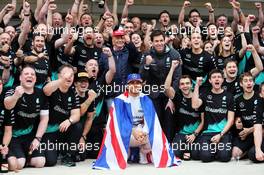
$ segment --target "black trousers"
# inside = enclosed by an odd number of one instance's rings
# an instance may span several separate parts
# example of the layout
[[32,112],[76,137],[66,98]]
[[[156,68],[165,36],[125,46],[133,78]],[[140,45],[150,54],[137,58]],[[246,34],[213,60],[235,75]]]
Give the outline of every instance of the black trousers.
[[176,132],[174,139],[173,138],[172,148],[175,156],[181,158],[183,158],[183,154],[185,153],[189,153],[191,154],[191,158],[195,160],[199,160],[199,149],[194,149],[196,148],[195,145],[199,144],[199,141],[200,137],[197,137],[194,141],[193,143],[187,143],[186,140],[186,136],[188,135],[177,133]]
[[231,135],[228,133],[224,135],[221,139],[219,143],[216,144],[211,142],[211,138],[218,133],[208,133],[206,134],[202,134],[200,140],[200,149],[199,156],[202,162],[210,162],[216,160],[223,162],[227,162],[230,161],[232,154],[232,150]]
[[170,144],[171,143],[172,143],[173,138],[175,134],[175,118],[173,114],[171,112],[169,108],[166,111],[165,108],[166,106],[169,98],[164,95],[160,95],[158,98],[152,99],[153,103],[157,113],[161,126],[161,127],[167,138]]
[[52,166],[56,165],[58,156],[58,152],[64,155],[66,154],[70,154],[71,156],[75,156],[78,151],[78,146],[82,133],[82,127],[81,123],[78,122],[70,126],[66,132],[62,133],[58,131],[59,132],[50,133],[46,133],[43,138],[45,143],[46,148],[45,149],[46,165],[44,166]]
[[[249,159],[255,163],[261,163],[261,161],[258,161],[256,158],[255,146],[254,146],[248,151],[248,155]],[[264,141],[262,141],[261,148],[262,152],[264,152]]]

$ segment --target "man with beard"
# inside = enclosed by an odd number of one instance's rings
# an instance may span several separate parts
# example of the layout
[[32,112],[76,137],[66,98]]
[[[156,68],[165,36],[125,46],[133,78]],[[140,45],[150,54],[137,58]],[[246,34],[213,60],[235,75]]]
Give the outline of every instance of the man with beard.
[[204,111],[204,129],[201,135],[200,142],[200,151],[199,155],[200,159],[204,162],[210,162],[216,160],[223,162],[228,162],[231,158],[231,136],[229,131],[233,124],[234,120],[234,103],[232,94],[227,92],[222,89],[222,85],[224,78],[221,70],[215,69],[209,73],[209,81],[212,86],[211,91],[199,95],[199,88],[202,82],[202,77],[197,77],[197,82],[195,86],[194,93],[192,99],[192,107],[195,109],[201,108],[202,111]]
[[[66,53],[71,54],[73,54],[73,66],[77,68],[78,71],[84,71],[85,69],[86,62],[90,59],[94,59],[99,60],[99,59],[101,56],[102,49],[100,48],[95,47],[94,42],[94,32],[92,28],[90,27],[86,27],[84,31],[83,39],[83,43],[79,42],[77,42],[76,46],[75,46],[73,51],[71,52],[66,51]],[[73,42],[70,42],[71,46],[67,46],[69,49],[69,51],[71,51],[70,47],[73,46]]]
[[[175,156],[189,160],[192,156],[193,159],[198,159],[198,154],[197,156],[198,151],[191,150],[191,143],[197,142],[197,138],[203,127],[204,118],[201,116],[201,112],[192,108],[191,99],[193,95],[192,88],[192,82],[190,76],[184,75],[180,78],[179,82],[179,86],[180,92],[176,92],[171,85],[173,73],[175,69],[178,65],[177,66],[177,61],[172,61],[172,65],[169,73],[167,76],[165,83],[166,95],[172,100],[175,105],[176,110],[175,115],[175,123],[177,123],[177,132],[174,137],[173,142],[173,149]],[[181,144],[189,145],[189,147],[184,150],[181,149]]]
[[[79,121],[80,119],[80,106],[78,94],[73,86],[74,70],[72,66],[65,64],[59,68],[58,73],[58,79],[50,82],[44,86],[43,90],[45,95],[49,97],[49,102],[50,118],[47,130],[45,136],[45,143],[48,144],[60,145],[62,143],[68,146],[66,148],[56,147],[52,150],[47,148],[45,151],[46,162],[46,166],[54,166],[57,162],[57,157],[60,152],[63,155],[62,164],[69,167],[76,166],[74,159],[78,150],[78,145],[81,134],[82,127]],[[75,149],[70,149],[72,144],[75,146]]]
[[[172,115],[173,111],[168,109],[168,104],[172,102],[165,95],[163,86],[168,73],[172,64],[172,60],[178,60],[180,63],[180,55],[177,51],[165,44],[165,36],[163,32],[159,30],[152,32],[151,36],[151,40],[153,44],[153,48],[149,52],[145,54],[141,64],[140,71],[142,78],[150,88],[146,90],[149,95],[153,101],[161,126],[167,137],[169,142],[171,142],[174,135],[173,131],[172,120]],[[176,91],[178,89],[178,85],[179,79],[181,75],[181,66],[178,66],[175,70],[173,77],[173,87]]]
[[47,82],[51,74],[50,73],[50,67],[48,54],[45,52],[44,51],[45,41],[45,37],[41,35],[37,34],[33,36],[33,43],[32,41],[33,48],[31,52],[26,55],[23,61],[24,64],[29,64],[33,66],[35,68],[37,79],[35,86],[39,88],[42,88],[45,82]]
[[6,109],[10,110],[13,109],[15,118],[15,124],[13,127],[13,137],[10,144],[10,150],[8,155],[9,169],[14,171],[22,169],[26,165],[26,161],[31,166],[40,168],[45,166],[45,158],[44,153],[39,148],[48,123],[49,117],[49,113],[47,100],[42,90],[35,87],[36,79],[36,74],[34,68],[31,66],[27,65],[21,70],[20,81],[20,85],[13,89],[8,90],[5,97],[4,102]]

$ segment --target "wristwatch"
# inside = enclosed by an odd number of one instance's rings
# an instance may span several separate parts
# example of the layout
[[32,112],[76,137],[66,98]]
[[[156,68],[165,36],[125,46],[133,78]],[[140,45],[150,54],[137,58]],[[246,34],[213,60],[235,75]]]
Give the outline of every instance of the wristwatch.
[[193,135],[196,137],[200,134],[196,132],[193,132]]

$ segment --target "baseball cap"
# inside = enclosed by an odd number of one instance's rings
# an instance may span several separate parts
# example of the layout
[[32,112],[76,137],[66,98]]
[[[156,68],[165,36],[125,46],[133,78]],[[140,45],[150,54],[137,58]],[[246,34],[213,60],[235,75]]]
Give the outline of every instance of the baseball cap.
[[138,81],[143,82],[142,78],[141,78],[140,74],[129,74],[127,78],[127,83],[131,82],[132,81]]
[[124,36],[125,34],[124,30],[120,29],[113,31],[112,36],[112,37],[119,36]]
[[75,74],[75,78],[74,79],[76,83],[76,81],[85,80],[89,80],[89,77],[87,72],[83,71],[79,72]]

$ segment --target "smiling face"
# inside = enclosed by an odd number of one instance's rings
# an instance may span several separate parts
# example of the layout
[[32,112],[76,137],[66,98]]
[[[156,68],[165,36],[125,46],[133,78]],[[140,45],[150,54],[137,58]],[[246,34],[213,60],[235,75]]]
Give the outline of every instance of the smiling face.
[[190,94],[192,86],[191,79],[189,78],[181,78],[179,84],[179,89],[181,90],[182,94],[188,96]]
[[218,27],[223,27],[224,29],[227,25],[227,17],[223,16],[221,16],[217,18],[217,22],[216,23]]
[[193,11],[190,15],[189,21],[190,21],[193,26],[197,26],[199,22],[201,19],[201,18],[199,14],[200,13],[194,12]]
[[81,26],[84,27],[92,26],[93,23],[92,20],[91,16],[87,14],[86,14],[82,15],[82,16],[80,20]]
[[7,26],[4,31],[10,35],[12,41],[14,39],[16,35],[16,31],[14,27],[12,26]]
[[213,54],[213,47],[211,43],[209,42],[204,45],[204,50],[211,54]]
[[114,21],[113,17],[108,17],[104,22],[104,27],[108,28],[112,28],[114,25]]
[[102,47],[104,43],[103,35],[100,33],[96,33],[94,34],[95,38],[95,43],[96,47],[101,48],[102,48]]
[[168,26],[170,22],[170,17],[168,13],[162,13],[160,16],[159,22],[160,22],[162,26]]
[[164,39],[163,35],[157,35],[159,36],[154,36],[153,39],[152,43],[154,48],[158,53],[162,53],[164,51],[165,47],[165,37]]
[[208,28],[208,34],[211,39],[216,39],[218,34],[217,27],[214,25],[210,25]]
[[141,49],[140,48],[142,44],[142,40],[139,34],[135,33],[131,35],[131,40],[133,44],[134,44],[137,49]]
[[113,36],[112,39],[112,41],[114,48],[121,49],[125,46],[125,40],[124,36]]
[[99,69],[98,62],[94,59],[89,59],[91,60],[87,61],[85,69],[88,74],[88,76],[91,78],[92,77],[96,78],[98,74]]
[[237,77],[238,69],[238,68],[235,62],[231,62],[227,63],[226,67],[224,69],[225,75],[228,77],[226,78],[235,79]]
[[70,88],[72,86],[74,79],[74,70],[70,67],[65,67],[59,72],[58,77],[59,79],[63,79],[62,86],[66,88]]
[[221,45],[224,51],[231,51],[232,42],[231,41],[229,37],[224,37],[221,41]]
[[201,36],[201,34],[199,33],[192,33],[191,38],[191,42],[192,48],[197,49],[201,48],[202,41]]
[[26,89],[30,89],[34,87],[36,80],[36,75],[35,70],[31,67],[27,67],[23,69],[21,73],[19,78],[20,80],[21,86]]
[[221,90],[221,88],[223,81],[224,81],[223,76],[222,74],[217,72],[218,73],[213,73],[210,77],[209,81],[211,84],[214,90],[215,89],[217,91]]
[[89,84],[88,79],[84,79],[86,78],[79,80],[76,82],[75,81],[75,86],[78,92],[83,93],[85,93],[87,91]]
[[252,76],[247,75],[245,76],[244,76],[240,82],[240,85],[243,89],[244,93],[249,93],[253,92],[254,88],[254,80]]
[[6,44],[10,45],[11,43],[11,36],[7,33],[2,33],[0,36],[0,45],[5,45]]
[[87,45],[93,45],[94,41],[94,32],[92,28],[90,27],[86,27],[84,33],[84,40]]
[[44,36],[35,36],[34,40],[33,41],[33,47],[36,52],[39,53],[43,52],[45,44],[45,40]]
[[130,81],[128,84],[128,91],[130,95],[135,96],[139,95],[139,94],[142,90],[142,82],[138,80],[133,80],[134,81]]
[[136,17],[134,17],[131,19],[131,23],[132,22],[134,27],[134,31],[139,31],[141,26],[141,22],[140,18]]
[[52,17],[52,23],[53,27],[58,28],[56,27],[61,27],[63,25],[63,21],[62,16],[60,13],[57,12],[53,14]]
[[124,29],[125,33],[129,35],[133,32],[134,32],[134,28],[133,23],[129,22],[127,22],[124,27]]

